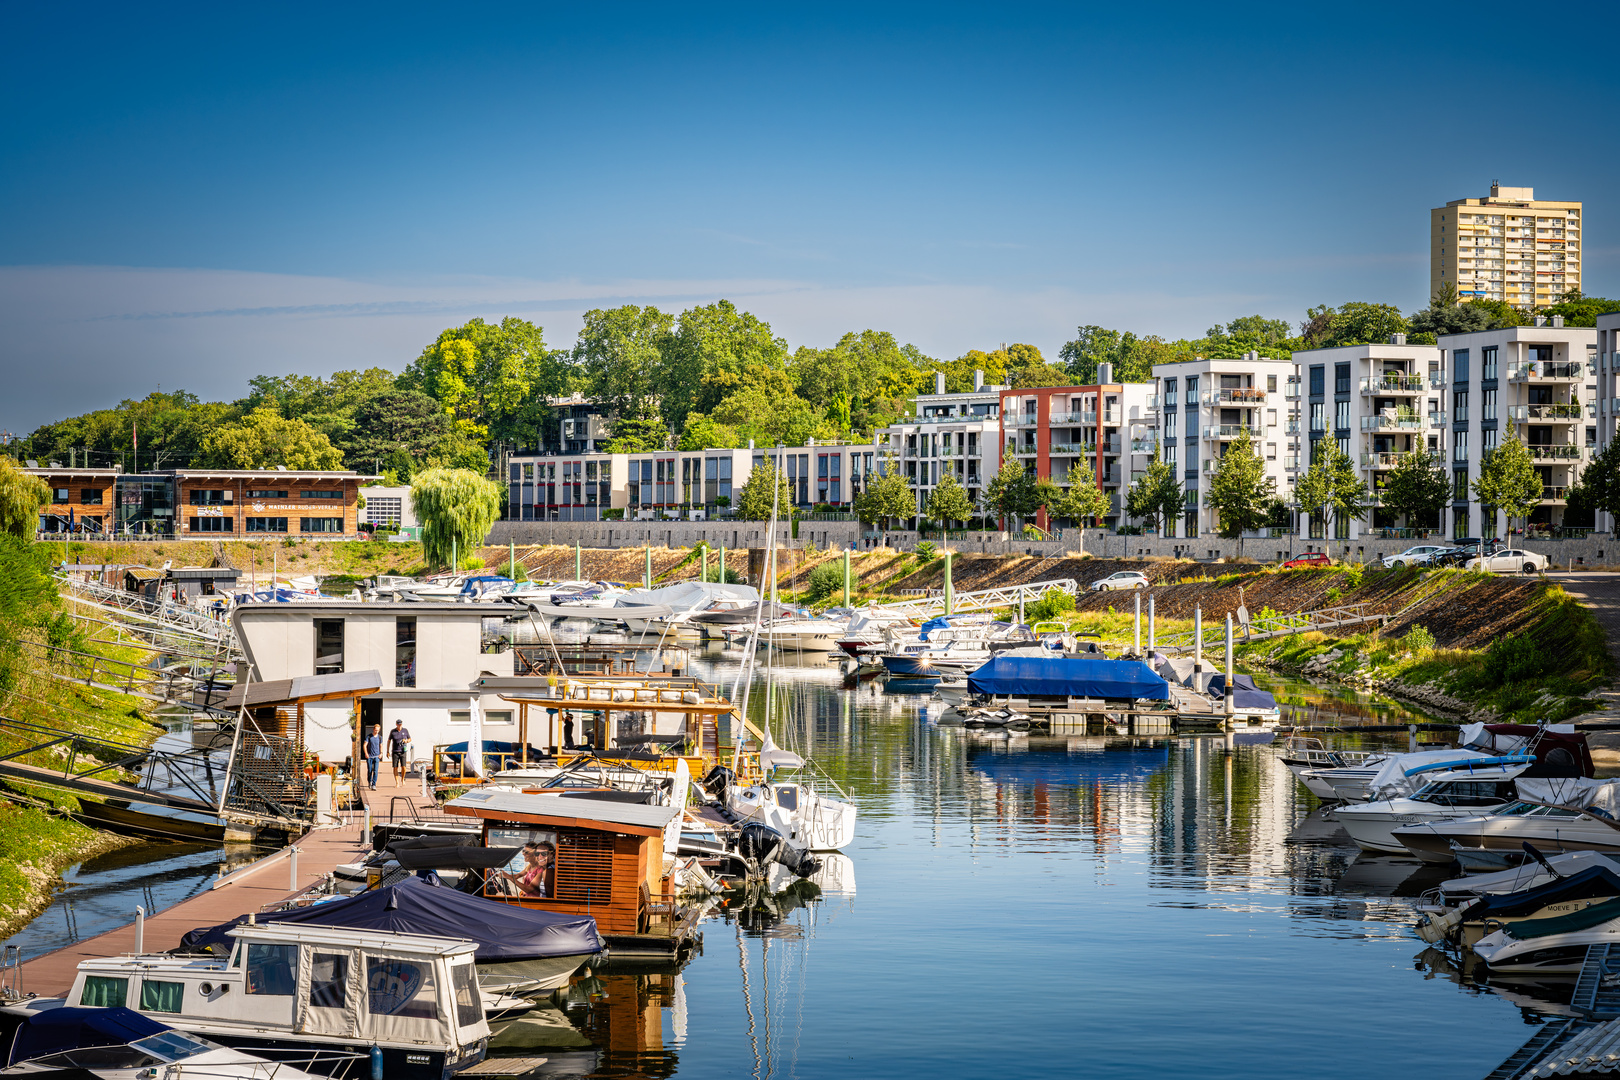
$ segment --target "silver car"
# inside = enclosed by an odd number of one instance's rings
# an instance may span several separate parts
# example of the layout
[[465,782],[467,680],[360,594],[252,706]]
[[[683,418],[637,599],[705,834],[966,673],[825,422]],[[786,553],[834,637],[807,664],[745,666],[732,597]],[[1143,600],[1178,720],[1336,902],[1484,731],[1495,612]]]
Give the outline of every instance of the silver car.
[[1148,588],[1150,583],[1143,573],[1132,571],[1123,571],[1099,580],[1090,586],[1091,591],[1105,591]]
[[1531,551],[1520,549],[1505,549],[1490,555],[1472,559],[1464,567],[1470,570],[1481,570],[1500,573],[1519,573],[1530,574],[1544,572],[1548,562],[1546,557]]
[[1445,546],[1427,545],[1412,547],[1397,554],[1383,556],[1380,561],[1384,567],[1397,569],[1413,566],[1428,565],[1432,564],[1435,556],[1447,550]]

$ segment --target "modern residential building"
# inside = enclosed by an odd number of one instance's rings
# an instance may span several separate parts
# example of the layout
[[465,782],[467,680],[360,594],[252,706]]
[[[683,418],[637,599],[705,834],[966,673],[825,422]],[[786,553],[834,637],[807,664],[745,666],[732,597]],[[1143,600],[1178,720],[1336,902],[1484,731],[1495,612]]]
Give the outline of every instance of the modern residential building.
[[945,393],[943,374],[935,374],[935,393],[915,398],[915,414],[876,433],[878,455],[892,454],[916,492],[918,513],[924,513],[927,502],[943,475],[950,474],[965,488],[968,498],[978,506],[1001,463],[1001,412],[1004,387],[984,384],[982,372],[975,371],[975,390],[958,393]]
[[1438,341],[1447,388],[1450,464],[1454,477],[1452,537],[1501,537],[1506,524],[1500,511],[1478,505],[1472,490],[1485,454],[1511,435],[1526,443],[1542,479],[1544,499],[1529,518],[1532,524],[1563,525],[1568,493],[1596,448],[1600,432],[1596,400],[1598,388],[1598,330],[1563,326],[1561,318],[1536,318],[1537,325],[1443,336]]
[[1582,202],[1535,200],[1533,188],[1505,187],[1493,181],[1489,197],[1457,199],[1431,211],[1431,294],[1447,282],[1455,283],[1461,297],[1501,300],[1520,308],[1539,308],[1555,303],[1568,291],[1581,288]]
[[1202,359],[1153,366],[1158,392],[1148,396],[1148,416],[1156,417],[1162,457],[1177,467],[1185,493],[1186,511],[1179,523],[1167,523],[1166,531],[1176,527],[1184,537],[1197,537],[1218,527],[1218,514],[1206,504],[1209,482],[1231,444],[1246,430],[1275,484],[1279,499],[1289,500],[1299,461],[1287,448],[1298,437],[1290,434],[1290,414],[1296,407],[1293,361],[1266,358],[1253,351],[1238,359]]
[[[1318,439],[1332,438],[1349,454],[1374,496],[1389,474],[1405,457],[1420,450],[1444,461],[1446,446],[1446,408],[1449,386],[1444,377],[1441,350],[1435,346],[1406,344],[1405,335],[1396,334],[1386,343],[1297,351],[1292,356],[1304,391],[1306,448],[1294,463],[1302,470],[1310,466]],[[1444,522],[1397,522],[1389,511],[1375,504],[1368,521],[1336,521],[1332,527],[1340,539],[1355,538],[1367,529],[1403,525],[1444,529]],[[1324,539],[1327,526],[1322,521],[1301,517],[1301,533],[1309,538]]]
[[[1134,476],[1144,471],[1153,451],[1149,402],[1155,388],[1149,383],[1113,383],[1111,365],[1099,366],[1099,384],[1001,391],[1001,436],[1004,454],[1014,454],[1040,477],[1067,488],[1075,471],[1089,468],[1095,484],[1110,495],[1111,507],[1103,522],[1110,527],[1123,523],[1125,494]],[[1037,519],[1043,527],[1047,524],[1044,510]]]
[[[1617,435],[1617,429],[1620,425],[1620,311],[1597,317],[1595,331],[1597,336],[1596,353],[1598,367],[1596,381],[1597,443],[1593,453],[1601,453]],[[1613,534],[1616,525],[1613,515],[1599,511],[1595,525],[1598,530]]]

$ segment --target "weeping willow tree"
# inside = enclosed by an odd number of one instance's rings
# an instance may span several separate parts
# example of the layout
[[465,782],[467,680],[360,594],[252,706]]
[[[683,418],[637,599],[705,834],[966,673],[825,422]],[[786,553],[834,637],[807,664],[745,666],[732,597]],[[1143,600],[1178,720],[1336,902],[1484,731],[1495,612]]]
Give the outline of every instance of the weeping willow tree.
[[25,472],[8,456],[0,455],[0,531],[21,538],[31,538],[39,526],[39,510],[51,499],[51,490],[45,482],[36,476]]
[[430,565],[437,563],[451,564],[454,550],[461,558],[482,544],[500,512],[501,487],[472,471],[461,469],[434,468],[418,473],[411,481],[412,506],[421,526],[425,562]]

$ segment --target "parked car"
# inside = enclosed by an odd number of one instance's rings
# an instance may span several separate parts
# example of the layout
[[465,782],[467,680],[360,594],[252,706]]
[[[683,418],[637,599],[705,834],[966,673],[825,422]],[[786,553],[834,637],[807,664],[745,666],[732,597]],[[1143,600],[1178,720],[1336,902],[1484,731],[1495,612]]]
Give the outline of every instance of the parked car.
[[1531,551],[1520,549],[1507,549],[1475,558],[1466,563],[1466,568],[1472,570],[1487,570],[1493,572],[1521,572],[1527,574],[1544,572],[1548,562],[1546,557]]
[[1323,552],[1310,552],[1298,556],[1282,563],[1280,568],[1323,567],[1331,564],[1331,557]]
[[1108,591],[1124,589],[1138,589],[1148,587],[1150,583],[1143,573],[1132,571],[1123,571],[1101,579],[1090,586],[1091,591]]
[[1439,545],[1421,545],[1409,548],[1399,553],[1383,556],[1381,562],[1384,567],[1398,569],[1411,566],[1431,565],[1436,557],[1446,551],[1446,547]]

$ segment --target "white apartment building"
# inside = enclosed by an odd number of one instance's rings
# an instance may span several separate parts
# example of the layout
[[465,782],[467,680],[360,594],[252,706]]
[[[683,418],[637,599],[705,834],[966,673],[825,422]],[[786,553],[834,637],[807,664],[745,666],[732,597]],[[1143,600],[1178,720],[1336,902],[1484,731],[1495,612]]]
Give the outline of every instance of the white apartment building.
[[1599,376],[1597,329],[1562,326],[1562,318],[1537,318],[1538,325],[1443,336],[1438,341],[1446,385],[1451,467],[1454,479],[1452,537],[1503,537],[1506,522],[1501,512],[1478,505],[1471,490],[1486,453],[1510,435],[1526,443],[1542,479],[1544,498],[1531,516],[1532,524],[1563,525],[1568,492],[1595,451],[1600,429],[1596,400]]
[[[1594,453],[1601,453],[1616,436],[1620,418],[1620,312],[1599,316],[1596,322],[1597,345],[1596,350],[1597,361],[1596,398],[1597,443]],[[1613,533],[1615,526],[1613,515],[1599,511],[1595,525],[1599,531]]]
[[1205,502],[1209,483],[1228,447],[1246,429],[1275,484],[1279,499],[1289,500],[1298,462],[1290,452],[1289,418],[1291,410],[1297,409],[1297,398],[1288,398],[1296,368],[1292,361],[1271,359],[1250,353],[1239,359],[1198,359],[1153,367],[1158,393],[1148,396],[1148,415],[1156,417],[1163,459],[1177,467],[1186,497],[1186,510],[1180,522],[1170,526],[1189,539],[1217,529],[1218,516]]
[[[1446,460],[1446,408],[1449,386],[1445,378],[1442,351],[1435,346],[1408,345],[1399,333],[1387,343],[1299,351],[1292,354],[1303,401],[1306,450],[1294,463],[1300,472],[1310,467],[1318,440],[1332,437],[1356,465],[1369,490],[1375,495],[1390,471],[1410,454],[1421,451]],[[1302,537],[1324,540],[1330,527],[1338,539],[1354,539],[1370,529],[1406,525],[1444,530],[1445,521],[1401,523],[1376,503],[1367,520],[1337,520],[1329,524],[1303,516],[1299,523]]]
[[878,452],[894,456],[903,474],[915,489],[918,513],[923,514],[931,494],[944,475],[953,475],[974,505],[979,506],[1001,463],[1001,397],[1005,387],[984,384],[982,372],[975,372],[975,390],[961,393],[945,393],[943,374],[935,374],[935,393],[915,398],[915,415],[891,425],[876,434]]

